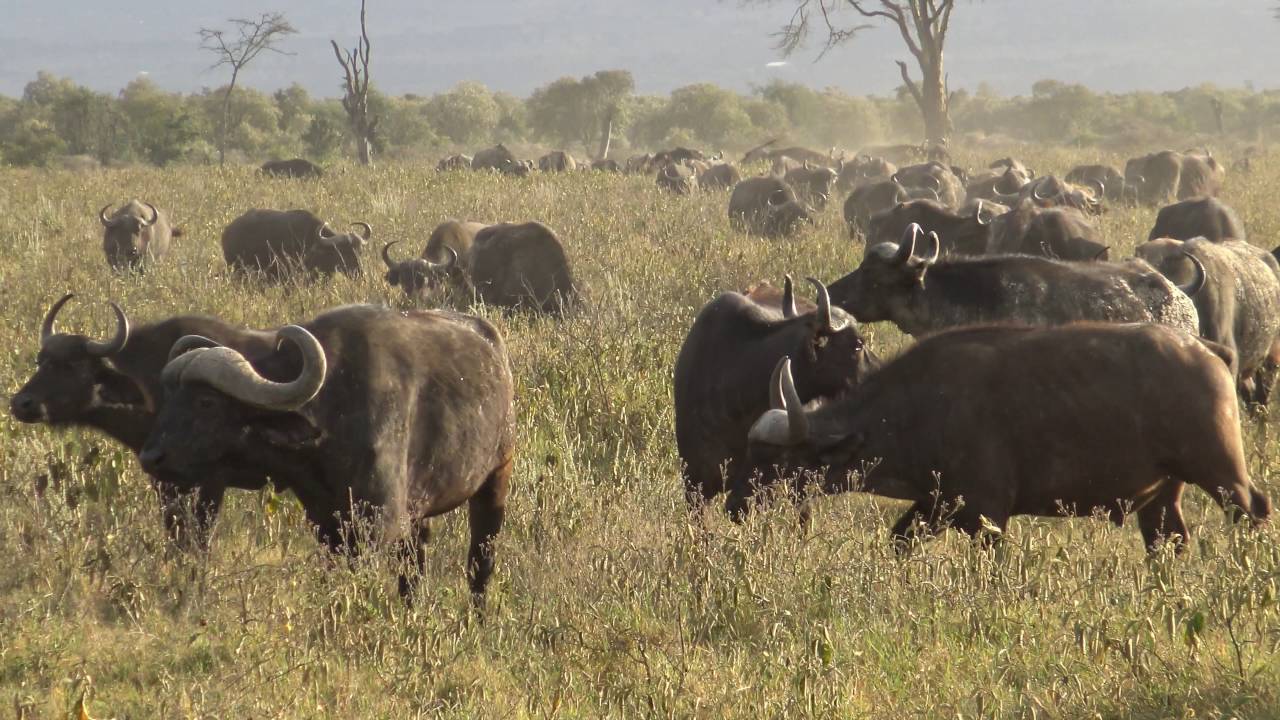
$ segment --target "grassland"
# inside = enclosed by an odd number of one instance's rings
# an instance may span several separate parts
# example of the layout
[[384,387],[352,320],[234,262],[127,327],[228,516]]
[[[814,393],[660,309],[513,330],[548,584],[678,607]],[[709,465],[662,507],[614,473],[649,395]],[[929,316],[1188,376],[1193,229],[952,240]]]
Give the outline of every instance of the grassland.
[[[832,280],[853,267],[862,250],[846,239],[837,207],[795,240],[773,243],[734,234],[727,225],[725,194],[668,197],[642,178],[586,174],[512,179],[392,166],[338,169],[320,183],[266,180],[246,168],[119,169],[87,174],[0,170],[0,302],[0,392],[12,393],[31,373],[41,316],[63,291],[79,293],[60,319],[61,327],[104,336],[112,327],[105,300],[117,300],[137,323],[180,312],[207,312],[247,326],[275,326],[347,302],[403,303],[382,281],[375,246],[366,252],[366,278],[257,293],[227,282],[217,242],[221,227],[248,207],[308,207],[337,223],[366,219],[380,239],[421,247],[434,224],[450,216],[490,221],[540,219],[559,231],[589,295],[589,308],[566,321],[505,316],[481,308],[507,335],[518,387],[519,457],[507,525],[498,542],[498,570],[483,623],[471,615],[464,581],[465,519],[461,513],[438,521],[419,600],[402,606],[386,555],[336,562],[317,548],[292,497],[265,492],[231,494],[208,556],[186,557],[168,548],[147,483],[130,454],[92,432],[58,432],[0,418],[0,699],[22,718],[63,718],[83,695],[93,717],[297,718],[898,717],[1171,718],[1280,716],[1280,553],[1276,528],[1231,527],[1203,493],[1191,491],[1187,517],[1196,536],[1184,556],[1145,557],[1136,528],[1098,522],[1016,519],[1002,547],[982,550],[953,532],[902,558],[887,548],[886,533],[901,505],[861,495],[819,501],[811,533],[800,532],[793,509],[781,506],[740,527],[708,512],[705,532],[687,522],[673,440],[670,377],[675,355],[697,308],[720,292],[790,273]],[[102,259],[96,208],[134,196],[167,208],[186,231],[166,263],[142,277],[113,276]],[[1274,155],[1255,162],[1251,177],[1230,177],[1224,199],[1240,211],[1254,242],[1269,249],[1280,237],[1280,217],[1273,205],[1280,167]],[[1250,469],[1268,494],[1280,500],[1280,452],[1271,422],[1246,427]],[[1124,256],[1147,231],[1154,211],[1121,209],[1100,220],[1107,240]],[[1096,159],[1080,151],[1029,151],[1022,156],[1042,172]],[[906,342],[891,326],[868,328],[876,348],[891,354]]]

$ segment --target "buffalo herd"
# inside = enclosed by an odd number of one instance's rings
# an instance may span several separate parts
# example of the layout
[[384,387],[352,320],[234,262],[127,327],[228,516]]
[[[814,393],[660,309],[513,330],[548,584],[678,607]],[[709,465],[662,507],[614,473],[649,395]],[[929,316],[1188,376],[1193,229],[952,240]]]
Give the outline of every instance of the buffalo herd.
[[[1265,522],[1271,503],[1249,479],[1240,412],[1263,413],[1280,367],[1280,265],[1272,254],[1247,243],[1241,219],[1218,199],[1226,171],[1208,150],[1155,152],[1118,167],[1084,164],[1059,177],[1039,174],[1012,157],[975,172],[952,165],[944,150],[906,146],[850,156],[765,143],[734,164],[687,147],[594,163],[558,150],[524,161],[503,145],[442,159],[436,169],[522,176],[579,171],[641,173],[673,195],[727,191],[729,227],[747,235],[779,241],[811,226],[838,193],[849,235],[863,241],[861,262],[798,297],[792,278],[719,295],[697,311],[674,365],[675,434],[685,493],[693,510],[722,494],[729,517],[740,522],[768,495],[779,492],[800,503],[807,523],[812,493],[867,492],[911,503],[890,533],[900,550],[949,526],[992,542],[1013,515],[1136,517],[1146,547],[1185,546],[1190,536],[1179,505],[1185,484],[1199,486],[1237,519]],[[36,371],[11,398],[11,415],[20,422],[96,429],[133,451],[157,492],[164,524],[174,541],[189,549],[206,546],[227,489],[286,488],[295,494],[322,545],[353,554],[374,539],[401,555],[401,593],[410,594],[420,573],[430,519],[467,504],[471,537],[466,572],[475,602],[482,603],[508,498],[515,451],[515,385],[504,339],[493,324],[463,312],[348,304],[279,328],[244,329],[211,317],[180,314],[136,327],[114,302],[115,332],[104,340],[57,330],[69,293],[52,304],[41,325]],[[584,303],[563,242],[546,224],[445,220],[415,256],[397,239],[381,242],[385,282],[412,302],[480,303],[560,317]],[[220,236],[223,257],[234,278],[265,283],[362,274],[361,259],[375,232],[361,219],[341,233],[311,210],[249,209],[229,223]],[[137,272],[162,259],[181,232],[155,204],[135,200],[99,211],[108,265]],[[1164,205],[1133,258],[1116,258],[1098,217],[1116,204]],[[891,359],[876,354],[866,324],[888,321],[916,342]],[[323,179],[319,166],[297,159],[266,163],[261,172],[278,177]]]

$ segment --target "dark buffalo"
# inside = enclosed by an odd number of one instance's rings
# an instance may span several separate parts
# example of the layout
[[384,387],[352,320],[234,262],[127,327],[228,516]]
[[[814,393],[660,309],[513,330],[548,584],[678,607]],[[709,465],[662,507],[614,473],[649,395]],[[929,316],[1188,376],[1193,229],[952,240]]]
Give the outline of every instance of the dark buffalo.
[[316,164],[303,158],[292,158],[294,159],[268,161],[261,166],[260,170],[265,174],[277,177],[305,179],[318,179],[324,176],[323,168]]
[[875,181],[886,180],[898,171],[897,166],[880,157],[871,157],[859,154],[849,161],[839,164],[836,188],[842,192],[848,192],[864,185]]
[[1023,179],[1024,182],[1028,181],[1036,176],[1035,171],[1027,167],[1024,163],[1017,159],[1009,156],[995,160],[988,165],[988,169],[1000,172],[1012,171],[1017,176]]
[[911,199],[907,190],[892,179],[860,185],[847,197],[843,207],[843,216],[852,239],[867,232],[874,215]]
[[434,229],[420,257],[400,262],[392,261],[389,249],[400,241],[386,243],[380,254],[388,269],[384,277],[387,283],[400,288],[409,296],[416,296],[431,288],[439,287],[451,280],[466,284],[471,266],[471,252],[475,234],[489,226],[483,223],[446,220]]
[[[251,365],[241,353],[200,338],[183,338],[162,373],[166,399],[140,457],[147,472],[176,476],[192,488],[229,473],[266,470],[278,487],[290,489],[299,499],[320,540],[333,549],[357,550],[355,524],[379,541],[393,543],[421,571],[425,558],[422,545],[429,535],[429,519],[468,503],[471,537],[467,571],[474,599],[481,600],[493,568],[493,543],[503,521],[513,459],[513,385],[503,341],[496,329],[482,319],[441,311],[399,311],[373,306],[347,306],[325,312],[303,326],[287,326],[276,333],[283,347]],[[409,592],[413,576],[401,573],[401,593]]]
[[697,178],[697,185],[703,189],[712,190],[726,190],[732,188],[741,181],[742,177],[738,169],[729,163],[718,163],[701,172]]
[[1178,188],[1177,199],[1182,200],[1199,197],[1212,197],[1218,195],[1222,188],[1225,178],[1225,167],[1218,163],[1216,159],[1207,153],[1190,152],[1183,156],[1182,165]]
[[557,150],[546,154],[538,160],[538,167],[541,172],[567,172],[574,171],[578,168],[578,164],[573,157],[561,150]]
[[1137,192],[1138,188],[1129,185],[1120,170],[1110,165],[1095,164],[1076,166],[1065,177],[1066,182],[1092,188],[1099,191],[1096,196],[1114,202],[1127,202],[1132,203],[1138,200]]
[[1203,197],[1182,201],[1162,208],[1159,212],[1147,239],[1170,238],[1185,240],[1201,237],[1214,241],[1229,239],[1246,240],[1244,227],[1234,211],[1216,198]]
[[737,230],[768,238],[786,237],[792,234],[801,222],[813,223],[811,210],[798,201],[793,190],[783,181],[775,177],[757,177],[744,180],[735,186],[730,198],[728,212],[730,223]]
[[926,163],[900,168],[893,178],[907,189],[918,188],[930,190],[937,195],[936,199],[944,205],[953,208],[958,207],[964,200],[964,185],[950,167],[938,162],[926,162]]
[[626,161],[624,168],[624,172],[628,174],[649,174],[655,170],[654,163],[654,156],[652,153],[630,156]]
[[1164,238],[1147,242],[1137,248],[1136,255],[1151,264],[1175,283],[1189,283],[1197,273],[1196,260],[1204,268],[1207,278],[1203,289],[1192,296],[1199,318],[1199,332],[1201,336],[1230,348],[1237,358],[1231,370],[1239,380],[1240,395],[1248,402],[1266,405],[1274,378],[1266,375],[1259,380],[1259,372],[1267,362],[1274,342],[1280,334],[1280,267],[1271,253],[1237,240],[1212,241],[1201,237],[1186,241]]
[[530,162],[518,160],[510,150],[500,143],[498,145],[476,152],[471,163],[471,169],[479,171],[484,170],[495,171],[505,174],[517,176],[526,176],[532,168]]
[[1167,150],[1128,160],[1125,167],[1124,176],[1126,185],[1136,188],[1137,199],[1142,203],[1149,205],[1161,205],[1173,201],[1179,192],[1183,160],[1183,156],[1179,153]]
[[941,241],[941,255],[980,255],[985,253],[989,245],[991,226],[983,217],[980,208],[967,215],[962,215],[936,202],[929,200],[912,200],[876,213],[871,220],[864,254],[880,243],[897,241],[913,226],[919,226],[925,232],[936,232]]
[[579,293],[563,246],[552,230],[541,223],[531,222],[520,224],[504,223],[486,226],[473,223],[459,224],[457,233],[475,233],[469,251],[457,252],[448,244],[442,245],[447,258],[431,260],[432,248],[430,242],[423,258],[396,263],[389,255],[390,244],[383,248],[383,258],[388,267],[387,280],[412,295],[450,280],[460,290],[472,292],[486,304],[515,309],[529,309],[558,315],[578,303]]
[[1083,261],[1104,260],[1109,259],[1109,248],[1100,241],[1098,234],[1086,215],[1073,207],[1038,207],[1029,200],[1025,200],[990,223],[990,242],[987,252],[991,254],[1015,254],[1038,255],[1063,260]]
[[697,187],[697,176],[695,170],[685,163],[673,162],[666,162],[656,174],[655,183],[661,189],[680,195],[691,194]]
[[606,159],[597,160],[591,163],[590,167],[592,170],[606,172],[619,173],[622,169],[616,160]]
[[1019,175],[1012,169],[986,171],[972,178],[966,186],[965,191],[965,196],[968,201],[982,200],[999,202],[1003,204],[1011,204],[1017,197],[1030,178]]
[[694,507],[726,490],[738,476],[750,473],[746,452],[747,433],[753,423],[770,405],[765,383],[774,365],[784,356],[795,357],[797,390],[806,401],[839,396],[879,367],[879,360],[866,346],[852,317],[831,306],[825,289],[819,283],[818,302],[812,311],[797,312],[788,276],[781,298],[774,292],[752,293],[765,296],[758,300],[728,291],[705,305],[696,318],[677,357],[674,375],[675,427],[687,498]]
[[777,142],[775,140],[748,151],[740,161],[744,165],[759,162],[775,163],[779,158],[786,157],[802,165],[806,163],[826,167],[832,167],[837,163],[830,154],[797,146],[779,148],[769,147]]
[[[55,326],[56,315],[73,296],[69,293],[53,304],[43,320],[35,373],[11,399],[11,415],[20,422],[45,424],[57,428],[91,428],[107,435],[137,454],[151,431],[163,395],[160,377],[171,346],[182,336],[196,334],[209,337],[252,356],[273,349],[272,334],[238,329],[216,319],[198,316],[177,316],[141,326],[131,326],[123,311],[112,303],[117,320],[116,334],[109,340],[99,341],[77,334],[58,333]],[[193,508],[194,525],[189,527],[184,499],[176,486],[161,476],[150,478],[160,498],[165,525],[174,539],[188,545],[203,546],[208,540],[208,532],[221,504],[224,485],[211,483],[201,488]],[[240,486],[245,478],[228,478],[229,485]]]
[[1060,207],[1071,208],[1094,215],[1104,212],[1103,199],[1104,188],[1099,185],[1085,187],[1066,182],[1052,175],[1047,175],[1032,180],[1019,191],[1017,200],[1008,204],[1012,206],[1024,201],[1032,201],[1036,206],[1045,208]]
[[904,144],[864,147],[859,153],[870,156],[883,158],[889,162],[899,165],[916,162],[925,158],[927,149],[923,143],[918,145]]
[[904,332],[917,336],[956,326],[989,323],[1052,325],[1083,321],[1163,323],[1194,334],[1198,329],[1198,315],[1190,297],[1203,283],[1203,274],[1189,286],[1177,287],[1142,259],[1115,263],[1077,263],[1023,255],[939,258],[939,240],[930,234],[931,253],[921,259],[914,254],[920,227],[910,227],[900,244],[882,243],[869,250],[859,268],[830,286],[832,300],[862,322],[891,321]]
[[103,248],[109,266],[115,270],[139,269],[149,262],[159,259],[167,253],[173,236],[181,236],[181,230],[173,229],[164,213],[151,204],[132,200],[108,216],[107,211],[110,205],[104,206],[100,211],[99,218],[104,228]]
[[439,161],[436,166],[436,171],[469,170],[472,168],[472,157],[464,154],[455,154],[444,158]]
[[830,168],[823,166],[806,165],[791,170],[784,174],[784,181],[793,188],[799,199],[819,211],[825,209],[837,178],[836,172]]
[[[776,399],[749,432],[751,464],[771,469],[761,483],[792,477],[803,493],[809,483],[828,493],[860,490],[913,503],[890,532],[900,549],[950,526],[991,541],[1003,535],[1011,515],[1088,516],[1100,510],[1118,525],[1134,512],[1147,549],[1155,550],[1162,541],[1184,545],[1191,539],[1179,506],[1185,483],[1199,486],[1236,518],[1261,523],[1271,515],[1271,501],[1249,480],[1232,378],[1222,358],[1231,352],[1176,329],[1154,325],[1081,324],[1057,328],[985,327],[959,329],[923,339],[849,393],[813,409],[804,408],[787,360],[782,361],[767,391]],[[757,483],[743,482],[732,488],[727,508],[738,518],[750,507]]]
[[324,221],[308,210],[293,210],[251,209],[232,221],[222,233],[222,250],[227,264],[237,272],[259,272],[268,280],[281,280],[302,269],[310,273],[330,275],[337,270],[352,277],[360,274],[359,252],[373,232],[367,223],[357,222],[352,224],[363,229],[362,233],[336,234]]

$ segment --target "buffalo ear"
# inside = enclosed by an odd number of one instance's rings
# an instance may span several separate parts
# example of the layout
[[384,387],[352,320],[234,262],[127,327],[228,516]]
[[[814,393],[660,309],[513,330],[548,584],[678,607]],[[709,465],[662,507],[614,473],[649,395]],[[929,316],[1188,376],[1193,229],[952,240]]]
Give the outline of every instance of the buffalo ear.
[[269,444],[283,449],[298,450],[317,446],[323,438],[324,433],[306,418],[297,413],[284,413],[274,412],[263,414],[250,420],[249,427],[253,434]]

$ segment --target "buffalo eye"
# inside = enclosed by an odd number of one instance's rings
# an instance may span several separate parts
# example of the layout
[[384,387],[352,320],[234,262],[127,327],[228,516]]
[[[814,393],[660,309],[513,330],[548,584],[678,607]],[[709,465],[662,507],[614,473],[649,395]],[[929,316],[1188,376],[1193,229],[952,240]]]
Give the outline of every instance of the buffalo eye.
[[206,412],[211,411],[216,407],[216,402],[213,397],[206,395],[201,395],[196,397],[195,404],[197,410]]

